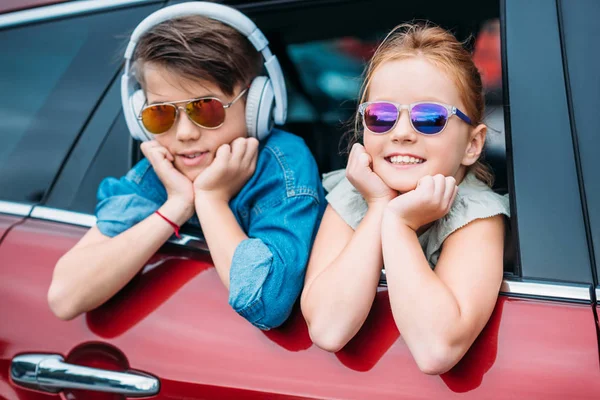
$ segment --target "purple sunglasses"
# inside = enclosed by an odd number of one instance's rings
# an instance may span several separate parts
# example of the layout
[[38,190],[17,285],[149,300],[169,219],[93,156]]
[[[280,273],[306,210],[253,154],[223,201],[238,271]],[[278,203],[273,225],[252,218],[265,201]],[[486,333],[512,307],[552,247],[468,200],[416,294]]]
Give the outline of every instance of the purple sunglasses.
[[392,130],[398,121],[401,110],[407,109],[409,112],[411,124],[414,130],[425,135],[433,135],[441,133],[447,125],[449,119],[452,115],[456,115],[465,122],[470,125],[472,124],[471,119],[456,107],[441,103],[433,102],[418,102],[407,105],[384,101],[378,101],[376,102],[367,102],[360,104],[358,110],[363,118],[363,122],[366,128],[375,134],[383,134]]

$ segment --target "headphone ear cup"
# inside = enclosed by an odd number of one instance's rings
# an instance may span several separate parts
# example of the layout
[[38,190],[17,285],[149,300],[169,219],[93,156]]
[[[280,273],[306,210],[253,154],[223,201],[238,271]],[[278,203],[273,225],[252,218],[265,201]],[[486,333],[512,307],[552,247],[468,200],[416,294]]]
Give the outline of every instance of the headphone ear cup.
[[274,121],[274,94],[272,86],[269,79],[264,76],[259,76],[254,79],[249,89],[246,101],[246,121],[248,136],[257,138],[259,140],[264,140],[270,133],[272,129]]
[[133,114],[133,118],[137,123],[133,126],[129,126],[131,136],[135,139],[141,141],[147,141],[152,139],[145,130],[141,122],[138,118],[146,102],[146,98],[143,90],[139,89],[133,93],[130,99],[130,109]]

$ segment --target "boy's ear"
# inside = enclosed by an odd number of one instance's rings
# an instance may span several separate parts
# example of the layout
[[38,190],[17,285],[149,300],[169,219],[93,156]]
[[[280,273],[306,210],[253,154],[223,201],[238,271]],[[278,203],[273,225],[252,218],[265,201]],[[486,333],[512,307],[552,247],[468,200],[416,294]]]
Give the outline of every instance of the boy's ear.
[[479,158],[483,150],[487,133],[487,126],[484,124],[480,124],[472,129],[470,133],[469,141],[462,161],[462,165],[469,166],[474,164]]

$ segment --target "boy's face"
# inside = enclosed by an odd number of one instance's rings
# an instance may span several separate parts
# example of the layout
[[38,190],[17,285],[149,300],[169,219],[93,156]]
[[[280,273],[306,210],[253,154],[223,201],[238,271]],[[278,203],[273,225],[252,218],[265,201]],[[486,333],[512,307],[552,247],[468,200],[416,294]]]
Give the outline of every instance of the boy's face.
[[[245,119],[245,98],[242,98],[225,110],[225,120],[222,126],[213,130],[200,127],[190,120],[185,111],[185,103],[175,104],[180,107],[176,120],[171,128],[162,134],[154,135],[154,139],[174,156],[174,167],[181,172],[192,181],[213,161],[216,151],[221,145],[230,143],[237,138],[247,136],[247,129]],[[146,63],[143,69],[147,104],[166,102],[175,102],[202,97],[214,97],[226,104],[233,100],[244,88],[238,87],[232,96],[226,96],[215,83],[207,81],[194,81],[172,73],[160,66],[150,63]]]

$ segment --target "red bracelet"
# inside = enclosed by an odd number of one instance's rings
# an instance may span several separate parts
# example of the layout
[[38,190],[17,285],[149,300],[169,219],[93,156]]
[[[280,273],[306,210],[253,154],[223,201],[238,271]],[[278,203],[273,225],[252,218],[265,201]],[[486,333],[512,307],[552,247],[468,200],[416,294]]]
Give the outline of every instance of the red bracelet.
[[157,214],[173,227],[175,233],[175,237],[180,238],[179,229],[181,228],[176,224],[163,215],[158,211],[154,212]]

